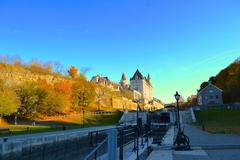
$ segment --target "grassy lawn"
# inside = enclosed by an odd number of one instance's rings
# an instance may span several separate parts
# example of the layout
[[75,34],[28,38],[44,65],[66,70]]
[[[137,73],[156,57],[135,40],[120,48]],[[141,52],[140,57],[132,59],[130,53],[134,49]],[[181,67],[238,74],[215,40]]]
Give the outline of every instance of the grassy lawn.
[[195,111],[195,113],[197,121],[197,125],[201,125],[201,122],[203,122],[205,126],[206,131],[213,133],[217,133],[236,134],[240,134],[240,110],[228,109],[218,109],[214,108],[212,109],[197,111]]
[[[1,133],[0,131],[0,137],[12,135],[28,134],[33,133],[57,131],[63,130],[63,126],[64,126],[68,129],[75,129],[82,128],[82,123],[83,121],[82,116],[68,116],[64,117],[52,117],[48,119],[39,121],[36,121],[36,126],[26,125],[13,125],[5,123],[1,124],[0,128],[9,128],[11,132],[12,133]],[[100,126],[104,126],[113,125],[117,124],[120,119],[121,115],[121,113],[114,113],[110,114],[102,114],[96,115],[90,114],[86,114],[85,119],[85,127]]]

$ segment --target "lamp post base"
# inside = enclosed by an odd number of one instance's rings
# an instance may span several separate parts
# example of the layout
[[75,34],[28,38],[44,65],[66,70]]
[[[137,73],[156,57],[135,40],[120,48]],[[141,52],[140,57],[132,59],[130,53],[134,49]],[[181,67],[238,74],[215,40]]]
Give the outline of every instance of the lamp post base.
[[183,131],[178,131],[178,133],[176,139],[174,143],[175,147],[173,149],[177,151],[187,151],[191,150],[189,137],[186,135],[185,135]]

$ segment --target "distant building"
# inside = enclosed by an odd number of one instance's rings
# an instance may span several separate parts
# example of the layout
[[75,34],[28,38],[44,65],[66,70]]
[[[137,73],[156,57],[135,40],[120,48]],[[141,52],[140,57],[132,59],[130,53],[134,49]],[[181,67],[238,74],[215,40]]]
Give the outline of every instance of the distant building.
[[204,88],[197,92],[199,93],[197,95],[198,105],[202,106],[213,105],[219,105],[223,104],[222,92],[224,92],[221,89],[211,83],[211,81],[209,81],[208,85]]
[[144,103],[148,103],[153,100],[152,90],[152,86],[150,74],[149,76],[149,73],[147,78],[142,75],[138,69],[130,80],[130,88],[133,90],[137,91],[142,94],[142,98],[141,99]]
[[108,78],[109,77],[104,77],[101,75],[97,75],[93,77],[92,76],[91,82],[93,82],[99,85],[105,86],[105,87],[109,85],[110,81]]
[[125,90],[131,91],[133,95],[133,100],[139,100],[140,102],[145,104],[145,109],[151,109],[151,107],[155,106],[155,108],[159,109],[164,107],[164,104],[159,100],[155,98],[153,98],[152,91],[152,85],[151,78],[149,74],[148,75],[147,77],[144,77],[138,69],[134,74],[132,78],[130,78],[130,85],[124,72],[122,75],[119,84],[115,83],[110,81],[108,77],[105,77],[101,75],[97,75],[93,77],[92,76],[91,82],[95,83],[102,86],[106,87],[114,91],[118,91]]
[[109,78],[101,75],[95,75],[97,76],[93,76],[91,80],[91,82],[95,83],[95,84],[103,86],[108,88],[112,90],[113,91],[118,91],[120,90],[120,86],[119,85],[114,83],[109,80]]
[[120,83],[120,86],[125,89],[129,89],[129,84],[126,77],[125,73],[123,73],[122,76]]

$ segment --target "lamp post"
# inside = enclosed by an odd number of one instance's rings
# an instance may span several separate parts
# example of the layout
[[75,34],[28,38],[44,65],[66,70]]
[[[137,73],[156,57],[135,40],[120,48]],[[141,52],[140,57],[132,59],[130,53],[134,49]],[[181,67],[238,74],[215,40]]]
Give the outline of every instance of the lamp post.
[[179,104],[180,96],[178,92],[176,92],[175,96],[174,94],[177,104],[177,120],[178,128],[178,132],[181,132],[180,121],[180,117],[179,108]]
[[137,100],[137,141],[136,139],[137,147],[136,145],[137,149],[137,160],[139,160],[139,131],[140,129],[139,126],[140,128],[139,124],[140,126],[139,121],[139,106],[140,108],[139,104],[139,100]]
[[184,134],[184,131],[181,130],[180,121],[179,106],[179,101],[181,96],[180,96],[178,92],[176,92],[176,94],[174,96],[176,100],[177,104],[177,117],[178,131],[174,144],[175,146],[176,144],[175,150],[191,150],[190,143],[190,141],[187,135]]

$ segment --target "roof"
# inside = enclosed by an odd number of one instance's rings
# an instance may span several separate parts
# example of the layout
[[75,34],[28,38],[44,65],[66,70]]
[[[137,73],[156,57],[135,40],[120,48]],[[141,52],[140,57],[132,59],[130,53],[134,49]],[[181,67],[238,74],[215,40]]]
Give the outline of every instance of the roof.
[[133,76],[130,80],[136,80],[138,76],[140,79],[144,79],[144,78],[140,71],[137,69],[137,70]]
[[122,75],[122,80],[126,80],[126,76],[124,72]]
[[152,79],[151,78],[150,74],[148,74],[148,80]]
[[207,89],[207,88],[212,87],[220,91],[221,92],[222,92],[224,91],[211,83],[210,82],[207,86],[199,91],[198,94],[200,94]]

